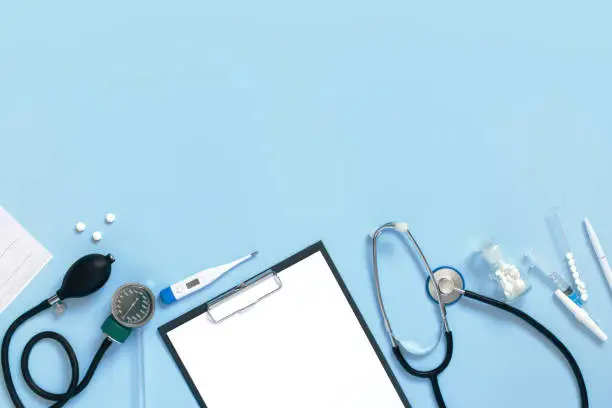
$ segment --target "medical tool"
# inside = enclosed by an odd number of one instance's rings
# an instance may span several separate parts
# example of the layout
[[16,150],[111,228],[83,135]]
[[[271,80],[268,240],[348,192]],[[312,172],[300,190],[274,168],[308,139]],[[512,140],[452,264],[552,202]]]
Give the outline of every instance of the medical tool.
[[541,267],[537,265],[532,256],[529,254],[525,256],[524,260],[530,270],[535,270],[547,277],[556,285],[555,295],[562,303],[574,316],[578,321],[584,325],[603,342],[607,341],[608,337],[605,333],[590,316],[588,312],[582,307],[582,301],[577,293],[573,289],[560,275],[555,272],[547,273]]
[[255,256],[259,252],[255,251],[250,254],[229,263],[215,267],[203,270],[164,289],[160,293],[160,297],[163,303],[170,304],[206,287],[218,279],[226,273]]
[[561,301],[568,310],[570,310],[577,320],[585,326],[603,342],[607,342],[608,337],[604,331],[598,326],[590,316],[588,312],[583,308],[579,306],[560,290],[558,288],[555,292],[555,294]]
[[572,276],[576,288],[580,295],[582,301],[585,302],[588,300],[588,294],[585,282],[580,277],[580,273],[578,269],[573,251],[569,243],[566,230],[557,209],[553,208],[550,212],[547,218],[547,222],[553,239],[558,250],[569,270]]
[[142,327],[152,319],[155,309],[155,298],[150,289],[143,285],[136,283],[132,283],[121,286],[115,293],[112,299],[111,314],[103,324],[102,329],[111,339],[119,343],[123,343],[129,336],[133,328]]
[[584,222],[587,233],[592,246],[600,264],[603,273],[609,285],[610,289],[612,289],[612,268],[611,268],[606,255],[602,247],[599,239],[594,229],[588,219],[585,218]]
[[[551,332],[539,322],[524,312],[507,304],[465,289],[465,283],[463,277],[456,269],[449,267],[442,267],[432,270],[421,248],[409,229],[406,223],[389,222],[379,227],[372,235],[373,267],[376,290],[379,305],[385,328],[391,342],[394,354],[403,368],[410,374],[430,381],[439,408],[447,408],[440,388],[438,377],[450,364],[453,353],[453,336],[447,318],[446,306],[457,301],[463,296],[503,310],[516,316],[531,326],[554,344],[568,362],[576,379],[580,391],[581,407],[585,408],[589,407],[586,385],[581,371],[574,357],[564,344]],[[384,306],[380,282],[377,256],[377,240],[384,231],[395,231],[407,237],[409,243],[418,255],[429,276],[426,282],[426,287],[430,296],[438,305],[446,340],[446,351],[444,359],[438,366],[428,371],[418,370],[411,365],[403,355],[393,332]]]
[[544,271],[538,264],[531,253],[524,254],[523,262],[527,267],[529,271],[535,271],[541,274],[549,279],[556,287],[558,289],[580,307],[583,304],[579,294],[575,291],[571,285],[559,274],[555,271],[549,272]]
[[[94,357],[83,379],[79,382],[79,364],[73,348],[66,338],[56,332],[50,331],[41,332],[33,337],[27,342],[21,358],[21,367],[26,385],[38,396],[53,402],[52,407],[62,407],[72,398],[82,392],[89,384],[102,358],[113,342],[124,342],[132,328],[145,324],[153,313],[154,304],[145,305],[145,303],[154,301],[152,294],[147,298],[141,285],[131,284],[119,289],[113,297],[112,313],[103,325],[102,330],[106,335]],[[94,293],[103,287],[110,277],[112,264],[115,260],[112,255],[90,254],[79,259],[69,268],[58,291],[52,296],[26,312],[16,319],[7,330],[2,342],[1,357],[3,376],[11,400],[16,408],[24,408],[24,404],[18,396],[10,368],[9,359],[10,342],[17,329],[28,320],[54,305],[60,304],[66,299],[84,297]],[[34,346],[43,339],[49,339],[58,342],[66,352],[71,366],[70,385],[65,393],[52,393],[41,388],[33,379],[29,367],[29,359]],[[130,327],[122,326],[129,323]],[[129,306],[125,307],[129,301]]]

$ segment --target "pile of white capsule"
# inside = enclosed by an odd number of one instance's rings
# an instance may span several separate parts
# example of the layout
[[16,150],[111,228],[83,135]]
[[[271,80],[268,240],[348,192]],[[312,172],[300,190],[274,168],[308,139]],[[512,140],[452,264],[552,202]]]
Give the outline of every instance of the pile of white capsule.
[[500,268],[495,271],[495,275],[498,279],[504,293],[504,296],[508,299],[514,299],[524,294],[528,287],[527,283],[521,278],[521,274],[519,268],[513,264],[501,263]]

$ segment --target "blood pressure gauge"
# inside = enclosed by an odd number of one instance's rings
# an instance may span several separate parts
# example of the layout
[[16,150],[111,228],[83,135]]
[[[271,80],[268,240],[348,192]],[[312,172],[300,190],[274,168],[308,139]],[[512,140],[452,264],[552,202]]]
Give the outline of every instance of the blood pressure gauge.
[[113,295],[111,307],[111,316],[108,317],[102,327],[103,332],[112,340],[121,343],[125,341],[133,328],[142,327],[152,319],[155,309],[155,298],[150,289],[143,285],[136,283],[132,283],[121,286]]

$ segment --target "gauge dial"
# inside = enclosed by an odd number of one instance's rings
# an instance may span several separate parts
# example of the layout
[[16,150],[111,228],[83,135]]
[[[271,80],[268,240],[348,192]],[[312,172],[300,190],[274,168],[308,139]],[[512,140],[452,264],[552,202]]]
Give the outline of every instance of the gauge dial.
[[112,316],[122,325],[129,328],[141,327],[146,324],[153,316],[155,308],[155,299],[153,293],[146,286],[135,283],[122,285],[115,293],[112,300]]

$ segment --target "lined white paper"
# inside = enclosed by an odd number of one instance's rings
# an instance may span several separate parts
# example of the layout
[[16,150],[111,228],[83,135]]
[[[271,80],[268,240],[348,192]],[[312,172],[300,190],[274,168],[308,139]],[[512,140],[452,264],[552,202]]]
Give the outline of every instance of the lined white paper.
[[12,302],[50,260],[53,256],[13,218],[0,206],[0,313]]
[[235,315],[217,325],[205,313],[168,332],[168,336],[208,408],[234,408],[239,407],[262,408],[351,408],[368,407],[403,408],[404,405],[337,282],[322,254],[318,252],[279,273],[283,288],[246,311]]

